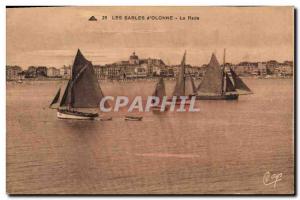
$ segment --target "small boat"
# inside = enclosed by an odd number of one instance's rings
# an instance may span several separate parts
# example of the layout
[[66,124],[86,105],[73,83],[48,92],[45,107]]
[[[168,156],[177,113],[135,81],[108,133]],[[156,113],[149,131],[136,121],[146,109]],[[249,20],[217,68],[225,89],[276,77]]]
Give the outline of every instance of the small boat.
[[[191,75],[186,73],[186,68],[185,70],[186,62],[185,64],[186,58],[186,50],[185,52],[182,59],[180,67],[180,70],[176,78],[176,84],[174,88],[172,96],[176,96],[177,97],[176,101],[176,105],[180,105],[181,103],[181,98],[179,97],[186,96],[187,98],[185,104],[185,105],[189,105],[190,104],[190,100],[194,93],[195,93],[196,89],[194,82],[194,81]],[[169,102],[172,101],[172,97],[168,99]]]
[[196,99],[201,100],[237,100],[240,94],[252,94],[252,92],[247,86],[229,66],[230,73],[233,80],[230,79],[228,72],[225,71],[225,49],[224,51],[224,62],[223,67],[221,67],[214,53],[212,55],[206,72],[202,81],[199,85],[196,92]]
[[60,101],[60,97],[61,87],[58,91],[54,98],[49,107],[53,109],[53,105],[61,101],[57,109],[57,117],[61,119],[71,119],[90,120],[95,118],[99,116],[98,113],[85,112],[81,112],[74,109],[81,108],[98,108],[100,102],[104,95],[103,94],[95,74],[93,66],[91,62],[85,59],[79,49],[78,50],[72,68],[71,78],[69,80],[61,99]]
[[125,116],[125,120],[128,121],[140,121],[144,118],[141,116]]
[[81,112],[73,110],[74,111],[67,109],[58,109],[57,116],[58,118],[63,119],[75,119],[90,120],[95,118],[99,116],[98,113],[89,113]]

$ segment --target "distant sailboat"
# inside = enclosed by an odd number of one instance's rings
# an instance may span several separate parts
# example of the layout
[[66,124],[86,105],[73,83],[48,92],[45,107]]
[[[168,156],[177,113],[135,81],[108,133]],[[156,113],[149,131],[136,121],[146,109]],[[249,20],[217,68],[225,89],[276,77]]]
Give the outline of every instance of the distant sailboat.
[[[230,71],[232,76],[233,82],[231,80],[227,72],[225,72],[225,65],[221,67],[214,53],[212,55],[210,62],[209,62],[207,70],[202,81],[197,89],[197,93],[196,98],[200,100],[234,100],[238,99],[240,92],[236,90],[246,91],[248,95],[252,93],[245,83],[241,80],[235,72],[230,68]],[[224,65],[225,63],[225,49],[224,51]]]
[[[186,56],[186,50],[183,56],[177,77],[176,82],[172,96],[176,96],[177,97],[176,104],[180,104],[181,100],[180,97],[183,96],[187,96],[188,98],[186,101],[186,104],[189,104],[189,99],[190,97],[194,95],[195,89],[195,85],[193,79],[190,75],[188,76],[185,71],[186,71],[185,67],[186,63],[185,64]],[[190,79],[190,81],[187,80]]]
[[[85,59],[79,49],[78,50],[72,68],[72,72],[70,80],[68,82],[67,86],[61,99],[59,107],[57,109],[57,117],[65,119],[92,119],[98,117],[98,113],[91,113],[75,111],[74,109],[79,108],[98,108],[103,95],[102,91],[100,87],[91,62]],[[53,105],[59,102],[59,100],[61,89],[59,89],[53,100],[50,105],[50,108],[53,108]]]
[[158,82],[157,83],[155,87],[155,89],[152,95],[153,96],[158,97],[159,99],[159,103],[160,101],[159,105],[155,106],[152,107],[152,110],[159,110],[161,109],[161,105],[160,105],[164,96],[166,96],[165,84],[163,79],[164,78],[160,77]]

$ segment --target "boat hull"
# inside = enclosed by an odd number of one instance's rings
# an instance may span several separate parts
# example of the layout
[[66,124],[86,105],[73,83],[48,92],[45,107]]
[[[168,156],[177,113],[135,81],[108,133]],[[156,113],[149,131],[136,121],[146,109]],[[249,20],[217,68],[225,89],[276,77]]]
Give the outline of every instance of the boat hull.
[[196,98],[198,100],[238,100],[239,95],[237,94],[228,94],[224,95],[208,95],[210,96],[204,95],[197,95]]
[[92,120],[97,117],[98,117],[98,113],[86,113],[73,111],[63,110],[57,110],[57,117],[60,119],[67,119],[84,120]]
[[129,116],[125,116],[125,120],[128,121],[141,121],[143,117],[139,117]]

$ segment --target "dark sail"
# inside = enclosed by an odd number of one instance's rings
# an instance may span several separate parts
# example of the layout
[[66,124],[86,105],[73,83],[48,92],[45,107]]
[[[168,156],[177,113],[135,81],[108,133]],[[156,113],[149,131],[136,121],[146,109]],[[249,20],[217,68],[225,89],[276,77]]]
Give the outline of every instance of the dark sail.
[[155,92],[154,90],[153,96],[159,97],[161,101],[164,95],[165,97],[166,95],[165,86],[163,78],[160,78],[157,84],[156,85]]
[[252,92],[248,87],[242,80],[232,69],[231,67],[230,70],[233,80],[235,88],[241,90],[245,91],[249,93],[253,93]]
[[226,72],[225,74],[226,80],[225,91],[228,92],[232,92],[236,91],[234,86],[231,80],[230,79],[230,78]]
[[179,67],[179,72],[177,76],[176,84],[173,92],[173,96],[177,96],[177,97],[181,96],[185,96],[185,66],[186,52],[185,52],[182,59],[180,69]]
[[60,105],[61,107],[65,106],[69,106],[68,105],[67,99],[70,88],[70,84],[71,80],[69,80],[64,93],[61,100]]
[[65,91],[64,95],[61,102],[61,106],[69,106],[75,108],[94,108],[99,107],[99,104],[103,96],[103,94],[94,71],[93,66],[91,62],[85,59],[85,58],[82,54],[78,48],[78,50],[72,69],[72,76]]
[[49,106],[50,107],[54,104],[58,102],[59,100],[61,89],[60,87],[59,89],[53,100]]
[[223,85],[223,72],[217,59],[215,55],[216,54],[212,54],[211,59],[209,63],[203,79],[198,88],[197,87],[197,92],[202,94],[215,95],[221,95],[223,91],[222,87]]

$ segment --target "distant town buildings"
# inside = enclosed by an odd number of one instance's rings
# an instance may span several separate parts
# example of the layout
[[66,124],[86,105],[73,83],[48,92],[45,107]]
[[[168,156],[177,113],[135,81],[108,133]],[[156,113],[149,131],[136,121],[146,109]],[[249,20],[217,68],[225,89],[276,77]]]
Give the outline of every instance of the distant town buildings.
[[59,71],[61,77],[64,79],[69,79],[71,76],[71,66],[70,65],[68,66],[65,65],[59,69],[60,73]]
[[235,65],[231,64],[230,64],[235,71],[238,75],[247,76],[255,75],[258,76],[272,75],[281,76],[292,76],[293,74],[293,62],[291,61],[285,61],[282,63],[280,63],[274,60],[269,60],[271,61],[263,62],[241,62]]
[[115,80],[124,79],[143,78],[147,77],[160,76],[162,75],[167,76],[171,74],[173,76],[174,73],[170,72],[170,70],[167,70],[167,67],[164,62],[160,59],[146,58],[148,59],[139,59],[139,57],[133,52],[131,56],[130,54],[129,60],[125,61],[121,61],[110,64],[103,65],[103,66],[99,65],[95,65],[95,71],[98,78],[99,79],[117,79]]
[[95,73],[98,79],[106,79],[104,78],[108,77],[108,73],[107,69],[104,65],[100,66],[102,65],[94,65],[94,67]]
[[29,66],[27,70],[24,71],[25,77],[26,78],[34,78],[43,77],[47,77],[47,70],[48,70],[46,66]]
[[258,62],[258,75],[264,76],[267,75],[267,69],[266,65],[261,62]]
[[[141,78],[162,77],[176,77],[179,71],[180,65],[166,65],[161,59],[151,58],[141,58],[134,52],[130,55],[128,60],[102,65],[94,65],[95,73],[98,79],[120,80]],[[268,75],[280,77],[292,76],[294,64],[292,61],[285,61],[281,63],[275,60],[271,60],[266,62],[249,62],[245,61],[237,64],[227,63],[225,65],[227,70],[231,67],[239,76],[264,76]],[[33,66],[29,66],[25,71],[19,66],[14,66],[6,65],[6,76],[8,81],[22,79],[32,79],[36,78],[41,79],[52,79],[56,78],[69,79],[71,76],[71,65],[59,67]],[[192,66],[187,64],[185,68],[187,75],[196,78],[200,78],[204,75],[208,65],[206,64],[199,66]]]
[[22,68],[18,66],[8,66],[7,64],[6,69],[6,79],[9,80],[18,80],[21,74],[22,70]]
[[47,77],[61,77],[60,73],[60,69],[58,69],[54,67],[49,67],[47,70]]
[[36,76],[39,77],[46,77],[47,75],[47,67],[45,66],[38,66],[36,69]]

